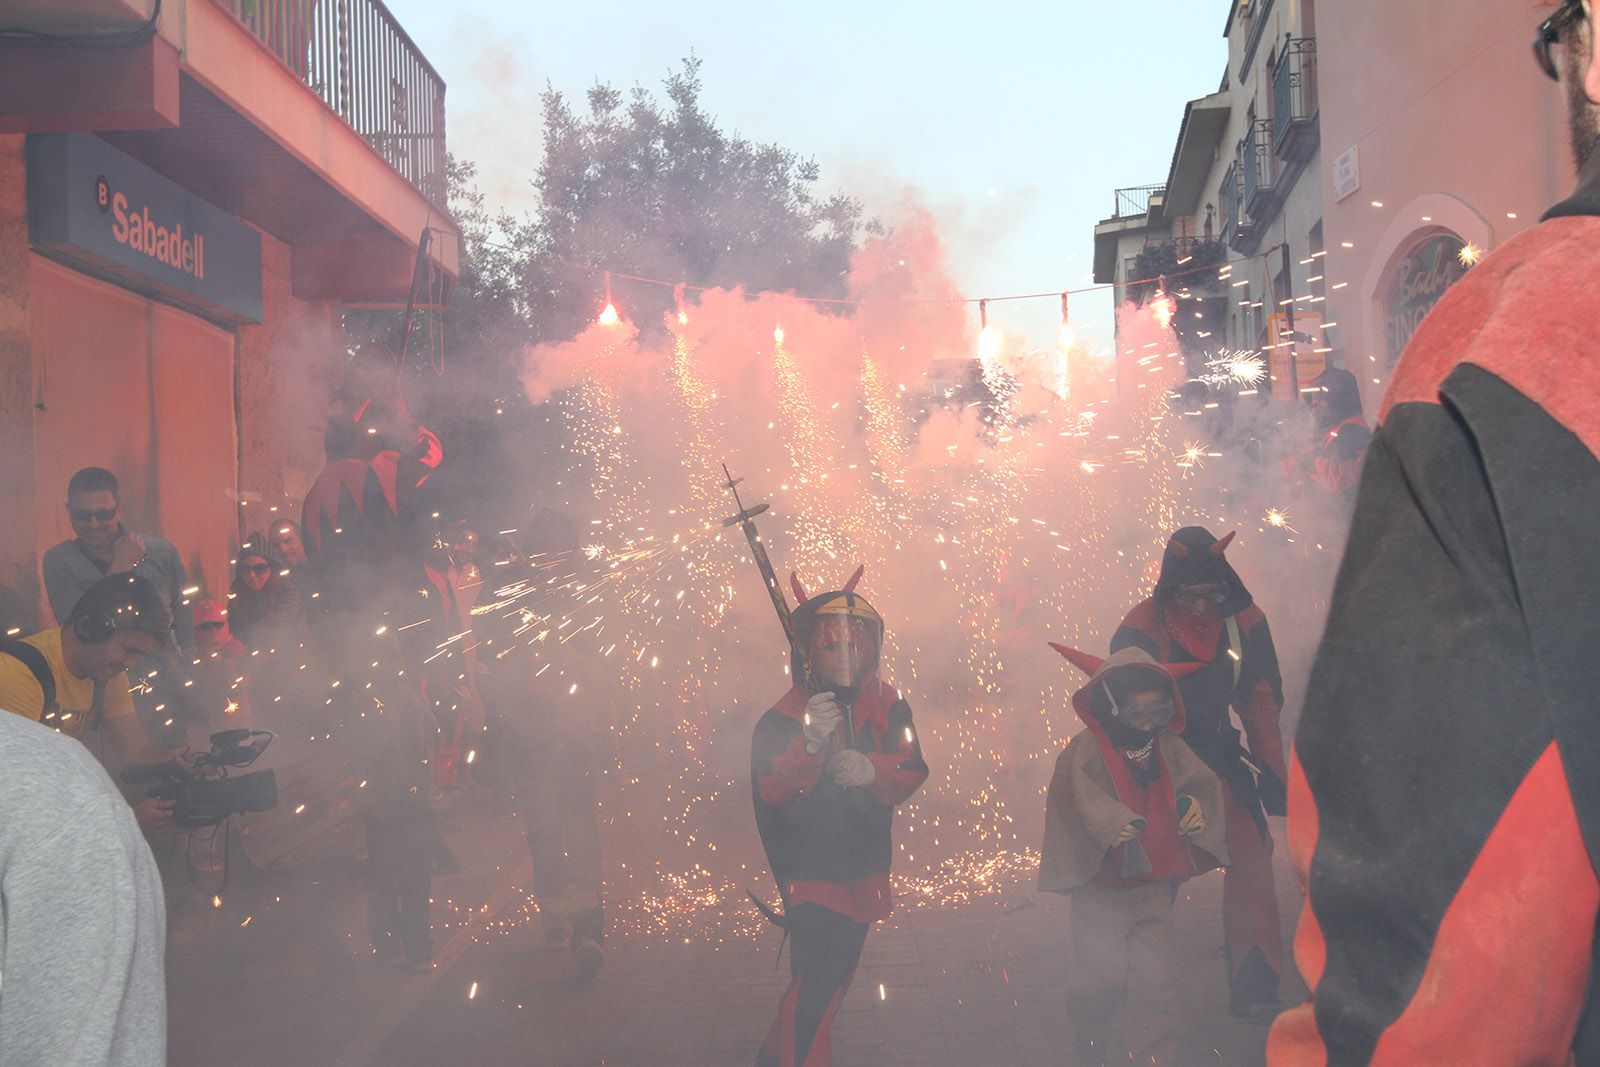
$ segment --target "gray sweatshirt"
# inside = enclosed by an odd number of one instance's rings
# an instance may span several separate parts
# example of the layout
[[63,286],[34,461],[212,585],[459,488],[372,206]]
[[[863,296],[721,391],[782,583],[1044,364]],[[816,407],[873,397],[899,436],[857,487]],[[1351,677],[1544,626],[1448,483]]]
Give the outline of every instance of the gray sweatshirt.
[[165,912],[160,876],[132,811],[100,765],[82,744],[29,720],[0,709],[0,1063],[8,1067],[85,1067],[164,1065],[166,1057]]

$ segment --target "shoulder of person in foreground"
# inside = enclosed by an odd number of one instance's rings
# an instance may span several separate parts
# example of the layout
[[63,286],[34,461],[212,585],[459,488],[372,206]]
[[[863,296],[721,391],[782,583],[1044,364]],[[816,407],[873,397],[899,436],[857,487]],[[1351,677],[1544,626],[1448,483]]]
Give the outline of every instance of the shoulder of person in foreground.
[[8,1063],[68,1064],[162,1063],[166,1056],[165,907],[159,874],[132,812],[103,770],[80,743],[16,716],[0,715],[0,913],[5,916],[0,963],[6,981],[0,1003],[0,1059]]
[[1600,345],[1593,331],[1581,327],[1600,313],[1600,289],[1593,285],[1594,272],[1600,269],[1600,217],[1565,217],[1550,220],[1512,239],[1480,263],[1444,295],[1417,332],[1402,359],[1384,399],[1379,422],[1387,422],[1393,407],[1410,402],[1438,403],[1440,386],[1456,367],[1467,362],[1495,374],[1584,437],[1573,423],[1592,422],[1593,397],[1600,388],[1600,361],[1593,358]]

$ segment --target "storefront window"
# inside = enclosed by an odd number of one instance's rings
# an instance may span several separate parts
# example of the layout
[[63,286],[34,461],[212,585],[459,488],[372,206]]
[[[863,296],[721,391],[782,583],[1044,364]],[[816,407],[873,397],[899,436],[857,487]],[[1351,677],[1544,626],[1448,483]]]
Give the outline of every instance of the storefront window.
[[1387,295],[1385,314],[1388,367],[1393,368],[1418,327],[1429,312],[1450,287],[1463,276],[1467,269],[1460,257],[1465,242],[1455,234],[1437,232],[1416,242],[1400,260]]

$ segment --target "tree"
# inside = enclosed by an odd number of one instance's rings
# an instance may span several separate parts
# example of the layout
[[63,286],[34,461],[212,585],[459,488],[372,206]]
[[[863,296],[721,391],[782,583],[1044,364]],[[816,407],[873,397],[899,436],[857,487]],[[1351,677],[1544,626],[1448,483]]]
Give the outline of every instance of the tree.
[[[491,208],[475,185],[476,166],[451,157],[447,171],[450,211],[462,235],[459,281],[448,311],[423,313],[416,322],[406,362],[421,384],[418,408],[459,455],[473,455],[474,472],[439,472],[447,506],[465,514],[513,501],[473,501],[474,493],[504,497],[505,486],[535,484],[528,471],[549,451],[544,415],[530,410],[519,385],[525,345],[569,339],[591,321],[601,304],[604,270],[702,286],[793,291],[822,297],[842,297],[860,231],[877,231],[877,223],[863,224],[861,205],[849,196],[819,192],[820,170],[814,161],[775,144],[760,144],[721,129],[701,105],[701,61],[692,55],[664,80],[665,104],[641,86],[625,93],[599,83],[587,92],[587,111],[580,114],[552,87],[542,95],[545,157],[532,183],[540,199],[535,213],[519,218]],[[617,304],[646,332],[656,330],[673,300],[670,288],[616,281]],[[345,328],[352,339],[380,338],[398,348],[402,315],[348,313]],[[423,371],[431,360],[440,375]]]
[[[539,214],[517,233],[516,245],[527,252],[521,279],[542,340],[573,335],[597,309],[605,269],[694,285],[797,291],[810,295],[842,297],[861,222],[861,204],[843,194],[822,195],[816,189],[821,173],[815,161],[774,144],[760,144],[721,130],[701,105],[701,60],[692,56],[665,79],[666,107],[640,86],[626,94],[601,83],[587,91],[587,114],[577,114],[562,94],[550,88],[543,96],[545,158],[534,184],[540,198]],[[633,320],[650,330],[671,305],[670,290],[616,283]]]

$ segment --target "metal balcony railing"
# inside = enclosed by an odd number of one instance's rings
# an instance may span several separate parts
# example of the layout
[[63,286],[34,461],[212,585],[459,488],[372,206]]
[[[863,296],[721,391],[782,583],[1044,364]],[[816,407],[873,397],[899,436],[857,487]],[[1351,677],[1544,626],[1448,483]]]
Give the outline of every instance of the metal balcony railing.
[[1225,212],[1221,234],[1224,241],[1232,243],[1239,233],[1243,219],[1242,206],[1242,180],[1238,163],[1233,163],[1227,170],[1218,193],[1219,199],[1225,207]]
[[440,208],[446,207],[445,83],[380,0],[212,0],[235,17],[413,186]]
[[1274,149],[1281,154],[1286,142],[1293,133],[1314,121],[1317,113],[1316,78],[1316,38],[1290,38],[1286,40],[1273,75],[1273,101]]
[[1116,209],[1114,218],[1129,218],[1148,214],[1150,198],[1165,193],[1165,184],[1157,184],[1119,189],[1115,191]]
[[1271,132],[1271,121],[1259,119],[1254,121],[1239,147],[1243,171],[1243,185],[1247,209],[1261,193],[1271,189],[1274,181],[1273,170],[1273,159],[1270,148]]

